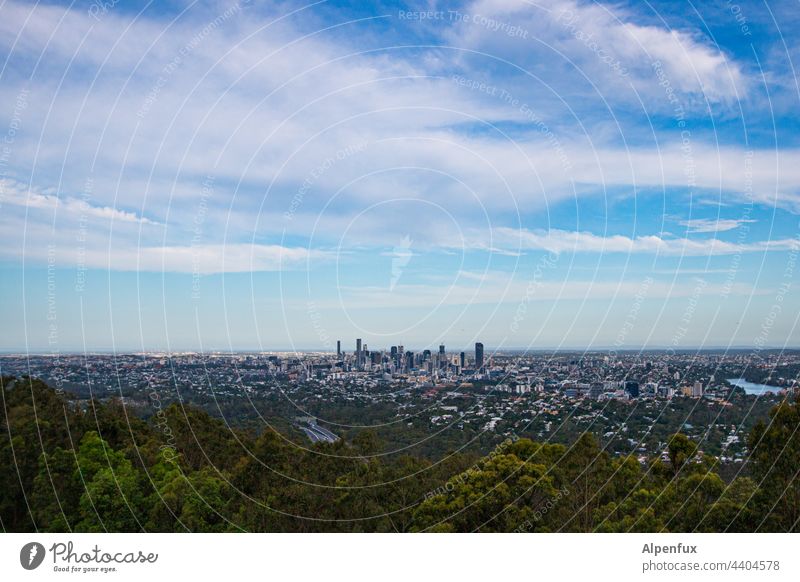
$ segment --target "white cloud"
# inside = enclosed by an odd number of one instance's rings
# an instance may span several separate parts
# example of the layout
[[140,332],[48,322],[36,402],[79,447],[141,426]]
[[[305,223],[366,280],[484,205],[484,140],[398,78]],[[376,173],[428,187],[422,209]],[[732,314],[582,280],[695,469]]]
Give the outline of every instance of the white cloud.
[[219,273],[229,273],[288,270],[304,268],[309,260],[328,259],[328,253],[299,247],[286,247],[278,245],[238,244],[206,244],[191,246],[156,246],[110,245],[105,247],[92,245],[76,250],[73,245],[54,244],[48,247],[30,245],[21,250],[4,246],[0,254],[6,258],[23,259],[27,261],[51,261],[60,268],[87,269],[104,269],[118,271],[158,272],[203,275]]
[[83,220],[96,219],[110,223],[119,222],[156,226],[160,224],[145,217],[140,217],[136,213],[109,207],[93,205],[89,201],[92,197],[91,193],[87,191],[85,200],[68,196],[62,198],[55,194],[33,188],[29,188],[13,179],[3,178],[0,182],[0,206],[9,205],[32,210],[42,210],[49,211],[54,216],[66,214],[70,218]]
[[486,280],[489,276],[489,272],[477,272],[471,271],[461,270],[457,272],[457,277],[469,280],[480,281]]
[[683,220],[679,222],[682,226],[686,226],[690,232],[698,233],[717,232],[722,232],[736,229],[743,224],[756,222],[755,220],[749,219],[691,219],[687,220]]
[[[450,285],[399,285],[390,292],[386,288],[365,286],[341,288],[342,298],[334,300],[322,299],[314,303],[321,309],[343,307],[349,310],[361,308],[421,308],[439,305],[455,306],[472,305],[496,305],[504,302],[513,308],[523,297],[527,301],[555,301],[634,298],[642,293],[642,282],[634,280],[613,281],[572,279],[568,281],[538,280],[533,293],[528,282],[512,273],[492,272],[486,280],[477,285],[455,283]],[[647,286],[647,299],[660,300],[692,296],[697,291],[697,281],[676,282],[654,281]],[[763,293],[739,282],[731,286],[709,283],[703,287],[703,295],[710,296],[726,294],[750,296]]]
[[[744,97],[751,83],[740,65],[699,31],[670,29],[665,25],[639,25],[631,11],[620,6],[595,2],[555,1],[542,5],[522,0],[477,0],[463,9],[471,15],[490,15],[494,19],[520,27],[528,33],[524,39],[515,38],[485,25],[481,18],[453,31],[452,36],[459,39],[465,38],[468,45],[537,70],[536,60],[546,60],[548,67],[560,69],[568,80],[575,82],[590,82],[604,100],[611,103],[645,97],[649,108],[667,100],[655,74],[653,63],[659,63],[671,87],[685,98],[693,98],[701,108],[704,103],[731,103]],[[568,83],[555,80],[557,89],[569,92]]]
[[599,236],[593,233],[556,230],[537,232],[527,230],[502,227],[494,230],[496,238],[512,248],[545,250],[556,253],[597,253],[656,254],[671,256],[711,256],[755,252],[796,250],[800,245],[798,239],[782,239],[744,243],[733,243],[715,239],[664,238],[654,235],[631,237],[620,235]]
[[[575,127],[557,134],[571,165],[566,169],[552,143],[535,128],[516,141],[461,128],[460,124],[527,120],[519,108],[464,88],[438,74],[458,70],[464,60],[449,51],[436,51],[436,63],[397,51],[360,54],[358,44],[322,33],[305,37],[296,23],[249,17],[244,8],[186,53],[181,52],[215,15],[212,7],[171,24],[112,10],[97,23],[81,10],[10,2],[4,6],[0,46],[13,49],[8,70],[21,71],[41,57],[43,66],[59,74],[38,76],[12,150],[17,177],[29,170],[39,184],[58,183],[58,196],[41,186],[8,195],[3,203],[26,209],[59,210],[59,228],[69,231],[83,212],[99,222],[147,227],[146,250],[144,264],[161,268],[155,252],[167,257],[171,269],[182,270],[205,175],[216,179],[203,226],[207,245],[242,244],[254,238],[276,242],[285,227],[292,236],[328,236],[314,245],[336,241],[351,225],[354,209],[397,198],[418,198],[431,206],[413,214],[398,233],[395,214],[378,216],[361,232],[369,245],[385,246],[408,234],[421,246],[461,247],[456,231],[503,223],[516,211],[533,212],[583,194],[619,187],[688,188],[690,163],[694,187],[800,211],[800,151],[757,150],[748,169],[745,149],[693,141],[690,160],[675,139],[628,148],[610,145],[593,134],[582,135],[582,119],[570,119]],[[635,24],[631,14],[591,4],[555,3],[544,12],[525,3],[488,1],[471,4],[469,12],[511,19],[603,78],[605,97],[613,98],[622,77],[597,64],[596,54],[556,19],[566,9],[578,14],[578,22],[627,63],[649,97],[663,103],[663,89],[634,65],[648,48],[663,64],[679,91],[723,102],[746,83],[740,66],[695,33]],[[786,248],[785,241],[747,245],[651,237],[627,238],[553,232],[524,234],[526,248],[549,248],[700,255]],[[532,38],[526,44],[473,25],[451,27],[460,47],[480,47],[482,42],[504,42],[493,55],[537,59]],[[310,174],[332,159],[332,163],[305,194],[290,224],[281,218]],[[29,244],[46,241],[51,234],[46,217],[28,215]],[[127,249],[119,265],[132,265],[142,241],[116,232],[113,246]],[[502,243],[474,239],[469,245],[512,255],[517,252],[513,238]],[[10,107],[19,88],[12,78],[0,85],[0,107]],[[555,91],[572,82],[555,63],[546,61]],[[270,269],[277,263],[271,253],[255,248],[242,251]],[[541,106],[541,85],[520,87],[519,97]],[[90,205],[79,194],[90,172],[96,177]],[[209,248],[209,264],[221,269],[221,251]],[[566,91],[562,95],[570,108],[586,101]],[[351,156],[337,157],[345,147],[369,144]],[[159,90],[141,117],[136,115],[155,88]],[[58,242],[76,253],[74,237]],[[178,55],[183,57],[175,69],[164,70]],[[694,73],[686,75],[687,59],[696,65]],[[449,216],[435,215],[435,205]]]

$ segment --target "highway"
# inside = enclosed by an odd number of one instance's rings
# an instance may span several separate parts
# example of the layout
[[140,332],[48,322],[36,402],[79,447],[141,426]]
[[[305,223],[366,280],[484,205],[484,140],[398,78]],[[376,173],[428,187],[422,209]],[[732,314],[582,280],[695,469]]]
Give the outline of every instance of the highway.
[[339,437],[330,431],[313,423],[308,423],[306,426],[299,426],[313,442],[328,442],[332,443],[338,440]]

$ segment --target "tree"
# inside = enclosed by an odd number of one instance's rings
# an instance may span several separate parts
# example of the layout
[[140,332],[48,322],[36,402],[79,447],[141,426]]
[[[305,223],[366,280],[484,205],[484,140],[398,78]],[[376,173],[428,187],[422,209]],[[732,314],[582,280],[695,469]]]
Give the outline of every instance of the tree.
[[698,525],[697,530],[707,532],[744,532],[753,531],[754,523],[754,514],[752,506],[758,490],[756,483],[749,477],[737,477],[725,489],[720,497],[710,508],[708,512]]
[[670,462],[670,468],[674,476],[677,476],[686,465],[694,458],[697,453],[698,446],[685,435],[678,433],[671,437],[668,443],[668,454]]
[[[452,478],[444,485],[444,492],[431,496],[422,503],[414,514],[415,531],[508,532],[521,528],[536,528],[543,506],[556,495],[552,477],[546,474],[546,469],[544,465],[526,461],[516,456],[513,446],[501,453],[484,458],[476,467]],[[520,449],[527,446],[528,442],[520,444]]]
[[759,422],[752,430],[749,441],[751,451],[750,462],[752,474],[760,489],[756,497],[755,503],[761,515],[755,528],[759,530],[785,532],[796,532],[800,526],[800,404],[783,402],[770,411],[770,423]]
[[78,508],[82,488],[80,483],[75,479],[76,467],[76,455],[74,450],[65,450],[58,447],[51,454],[43,453],[39,460],[39,471],[35,479],[31,502],[38,527],[41,531],[54,532],[72,531],[79,519]]
[[95,431],[90,431],[82,438],[78,454],[78,465],[75,476],[84,484],[84,489],[79,501],[80,519],[75,529],[81,532],[127,532],[140,531],[144,522],[144,498],[139,487],[137,472],[123,453],[113,450]]

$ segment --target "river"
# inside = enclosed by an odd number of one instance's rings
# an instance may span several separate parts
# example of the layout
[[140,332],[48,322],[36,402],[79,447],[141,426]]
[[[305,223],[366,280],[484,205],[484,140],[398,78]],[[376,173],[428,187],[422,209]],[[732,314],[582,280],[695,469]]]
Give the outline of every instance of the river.
[[743,388],[746,394],[751,394],[758,395],[766,393],[764,392],[776,393],[783,389],[783,388],[775,386],[753,383],[740,378],[726,379],[732,385]]

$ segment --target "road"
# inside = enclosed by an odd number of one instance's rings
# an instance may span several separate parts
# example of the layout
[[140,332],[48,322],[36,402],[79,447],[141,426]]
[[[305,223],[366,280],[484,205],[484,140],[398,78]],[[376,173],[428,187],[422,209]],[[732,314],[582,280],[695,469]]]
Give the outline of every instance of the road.
[[309,423],[306,425],[300,427],[313,442],[327,442],[332,443],[338,440],[339,437],[330,431],[313,423]]

